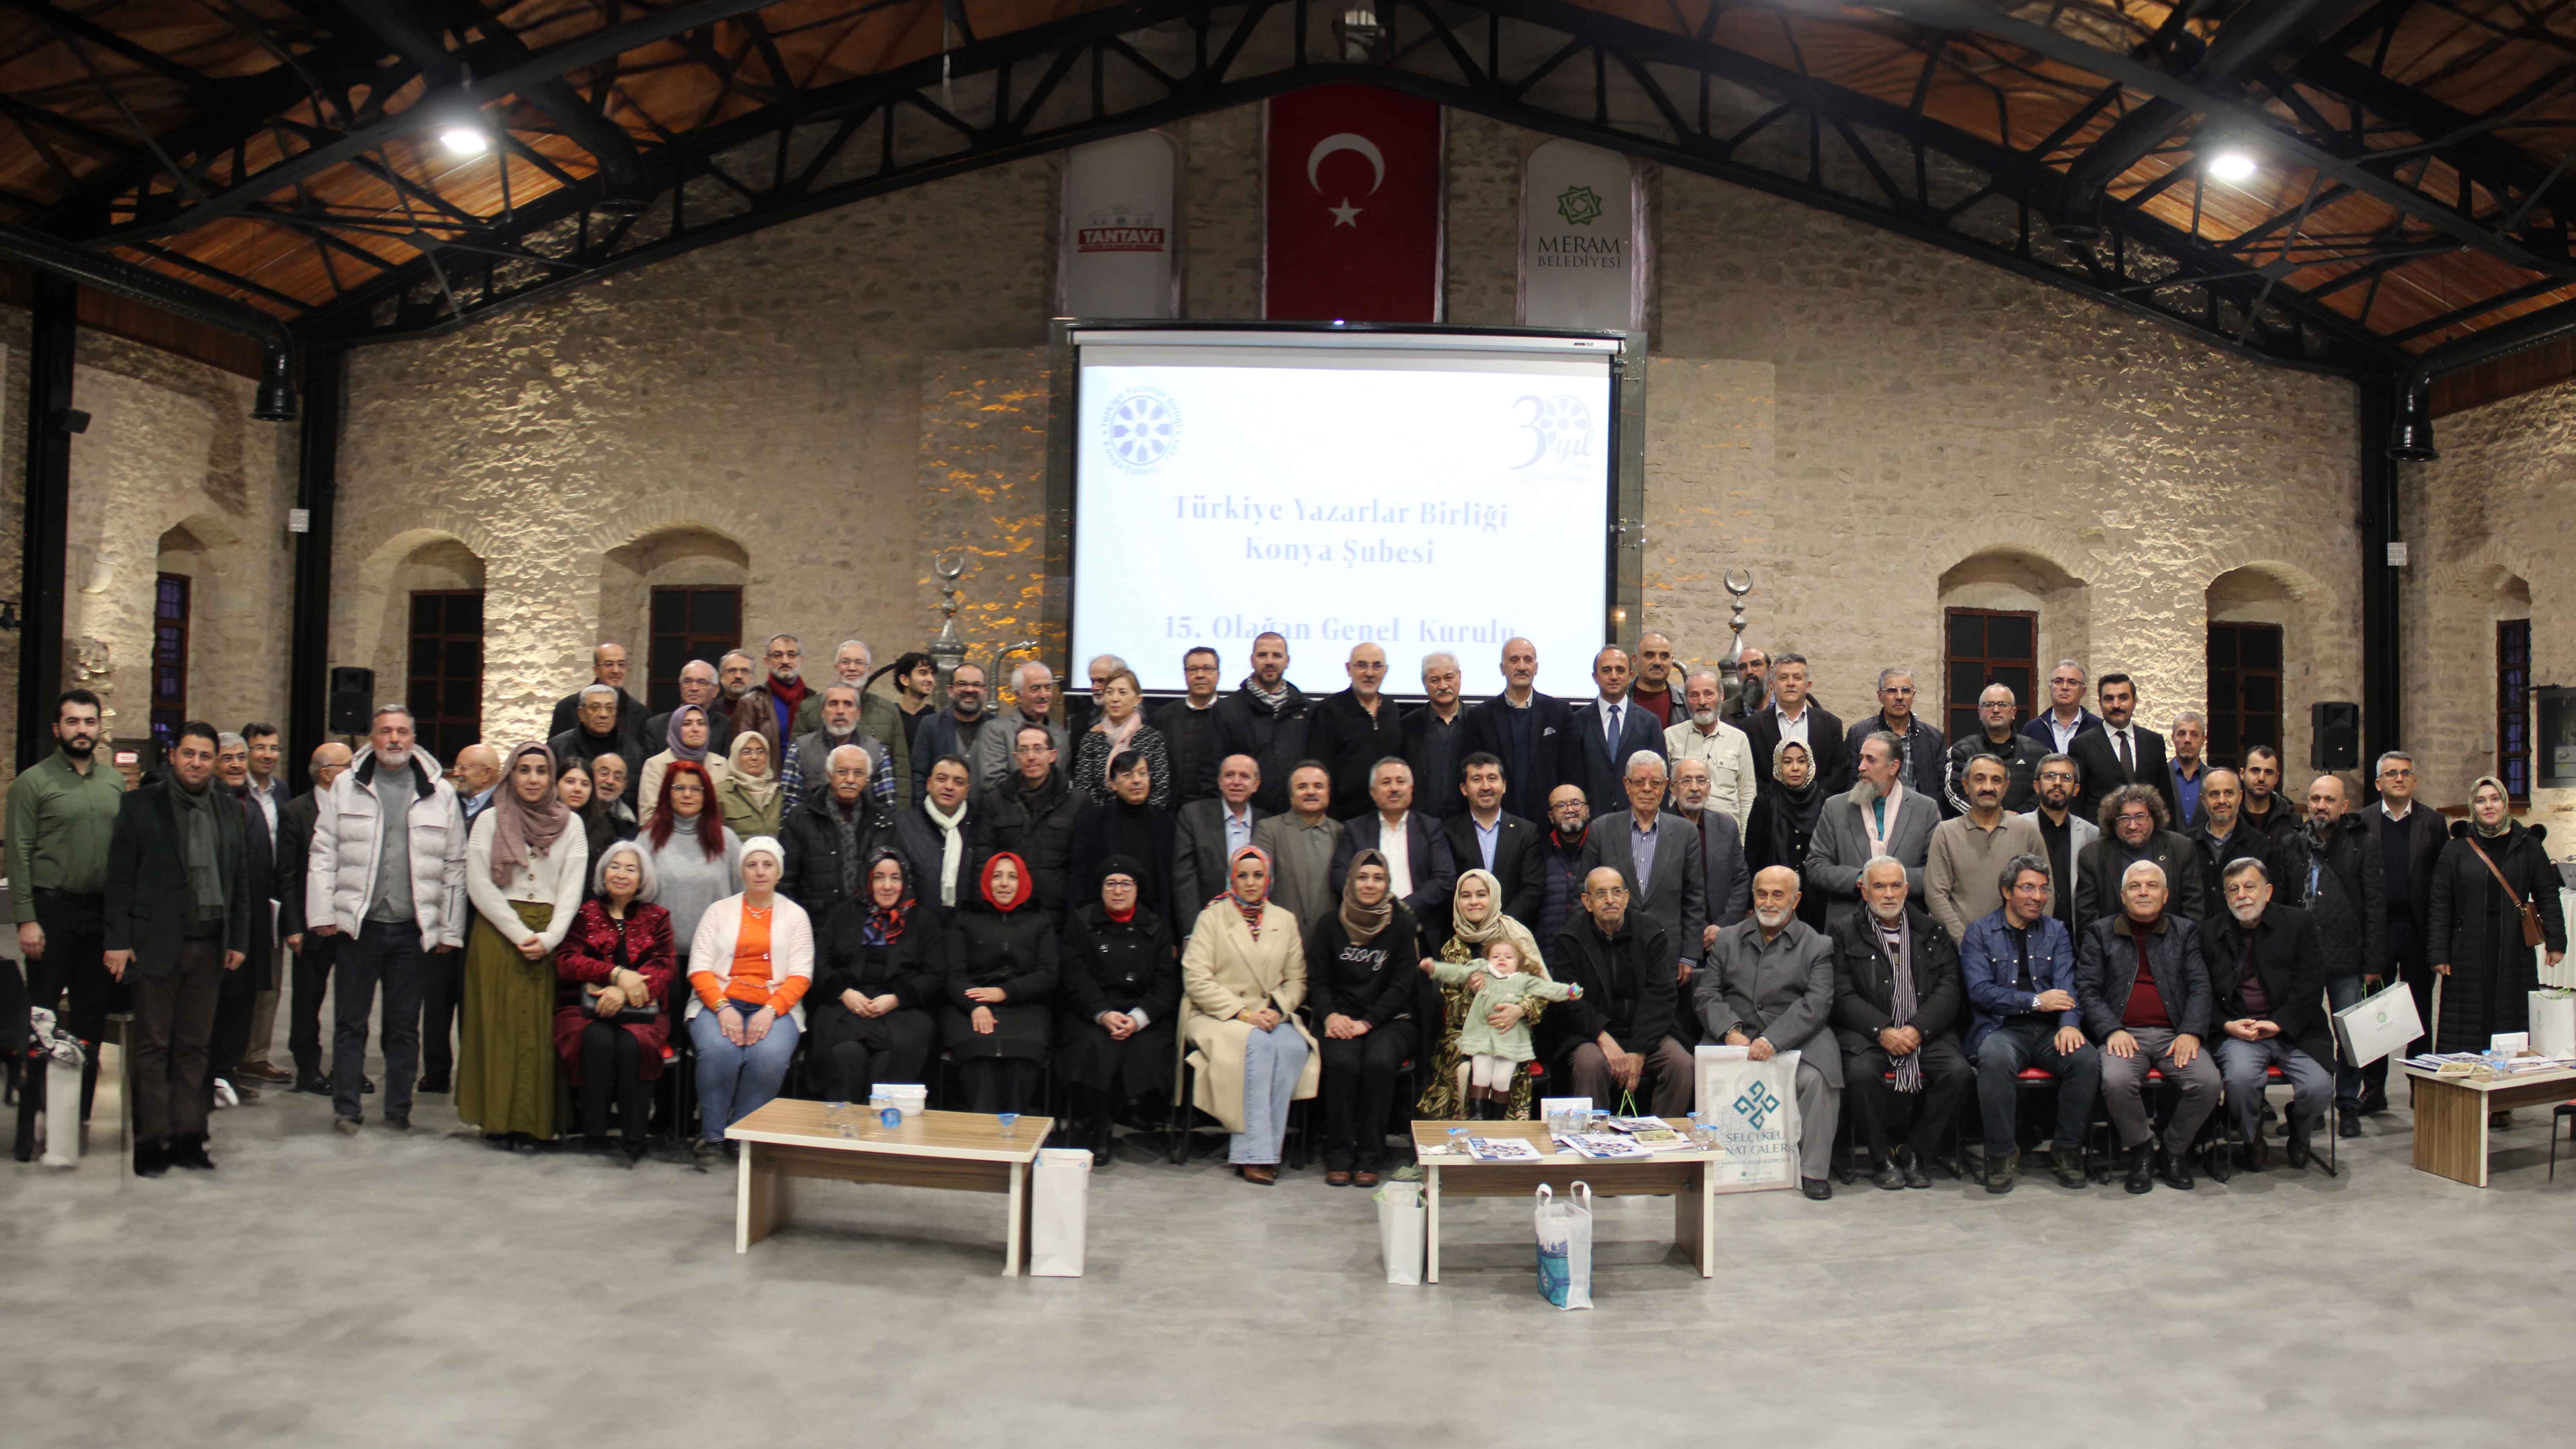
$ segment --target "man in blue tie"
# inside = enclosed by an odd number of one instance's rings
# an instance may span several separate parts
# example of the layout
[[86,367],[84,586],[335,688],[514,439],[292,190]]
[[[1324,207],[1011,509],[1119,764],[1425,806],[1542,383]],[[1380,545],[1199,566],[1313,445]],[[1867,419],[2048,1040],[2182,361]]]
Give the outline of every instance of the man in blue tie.
[[1592,672],[1600,695],[1574,713],[1575,741],[1569,779],[1584,788],[1588,801],[1623,799],[1626,762],[1640,749],[1664,755],[1663,731],[1652,713],[1635,705],[1627,696],[1632,677],[1629,655],[1615,645],[1597,652]]

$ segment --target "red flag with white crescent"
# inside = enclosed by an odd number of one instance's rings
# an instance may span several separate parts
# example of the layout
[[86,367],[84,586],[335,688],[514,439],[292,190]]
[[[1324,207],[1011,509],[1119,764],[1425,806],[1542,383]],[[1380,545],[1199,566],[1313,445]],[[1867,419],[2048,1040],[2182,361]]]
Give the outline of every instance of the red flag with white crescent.
[[1440,317],[1442,122],[1440,107],[1433,102],[1366,85],[1334,84],[1294,92],[1268,101],[1264,315],[1271,319],[1433,322]]

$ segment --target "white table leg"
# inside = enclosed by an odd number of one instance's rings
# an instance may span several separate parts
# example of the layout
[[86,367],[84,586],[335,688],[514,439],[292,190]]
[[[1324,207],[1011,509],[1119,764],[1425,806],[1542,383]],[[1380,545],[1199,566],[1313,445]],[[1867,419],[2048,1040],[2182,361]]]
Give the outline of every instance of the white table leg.
[[1426,1225],[1427,1229],[1426,1282],[1435,1284],[1440,1281],[1441,1242],[1440,1221],[1440,1168],[1436,1165],[1428,1165],[1426,1172]]
[[747,1148],[737,1161],[737,1217],[736,1250],[738,1254],[747,1252],[752,1243],[753,1195],[753,1151]]
[[1017,1276],[1021,1269],[1021,1248],[1027,1220],[1027,1166],[1014,1162],[1010,1167],[1004,1276]]
[[2474,1127],[2476,1146],[2474,1156],[2477,1186],[2482,1189],[2489,1187],[2491,1116],[2482,1097],[2475,1102]]

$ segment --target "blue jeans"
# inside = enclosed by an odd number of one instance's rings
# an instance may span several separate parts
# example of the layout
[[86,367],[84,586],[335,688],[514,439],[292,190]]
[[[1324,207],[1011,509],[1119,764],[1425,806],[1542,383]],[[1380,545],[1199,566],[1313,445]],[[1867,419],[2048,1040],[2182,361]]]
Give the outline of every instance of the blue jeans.
[[2278,1065],[2294,1091],[2290,1112],[2293,1120],[2312,1128],[2322,1115],[2334,1082],[2326,1066],[2279,1037],[2257,1042],[2221,1035],[2212,1048],[2222,1077],[2226,1104],[2235,1115],[2247,1143],[2255,1141],[2260,1133],[2260,1114],[2265,1100],[2266,1067]]
[[[2363,1068],[2339,1064],[2335,1069],[2335,1101],[2338,1106],[2357,1110],[2364,1090],[2365,1072]],[[2346,976],[2330,976],[2326,983],[2330,1010],[2339,1011],[2360,1001],[2365,995],[2364,977],[2358,974]]]
[[703,1141],[721,1142],[726,1128],[777,1097],[798,1041],[798,1028],[793,1016],[780,1016],[759,1043],[739,1047],[726,1040],[717,1012],[700,1010],[689,1024],[697,1061],[697,1078]]
[[1279,1163],[1291,1100],[1311,1048],[1290,1022],[1269,1031],[1249,1030],[1245,1048],[1244,1106],[1245,1131],[1231,1135],[1229,1161],[1233,1165],[1274,1165]]
[[2058,1109],[2053,1146],[2066,1150],[2080,1149],[2099,1088],[2102,1061],[2098,1049],[2089,1043],[2070,1053],[2059,1053],[2054,1040],[2057,1028],[2052,1022],[2040,1024],[2005,1023],[1992,1031],[1977,1047],[1978,1096],[1988,1157],[1997,1158],[2016,1150],[2018,1073],[2033,1066],[2046,1070],[2059,1080]]

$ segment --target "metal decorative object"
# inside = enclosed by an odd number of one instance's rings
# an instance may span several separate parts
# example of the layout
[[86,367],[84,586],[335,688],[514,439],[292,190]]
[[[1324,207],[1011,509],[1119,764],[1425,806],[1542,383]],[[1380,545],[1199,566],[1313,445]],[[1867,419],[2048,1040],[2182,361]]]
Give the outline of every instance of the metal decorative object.
[[1741,673],[1742,635],[1747,625],[1745,598],[1752,589],[1753,579],[1749,570],[1729,569],[1723,576],[1723,585],[1732,597],[1732,615],[1729,622],[1733,643],[1719,665],[1724,684],[1731,693],[1739,686]]
[[966,567],[966,554],[961,550],[952,551],[934,550],[931,570],[941,581],[943,623],[940,632],[927,649],[936,666],[938,695],[945,700],[950,681],[956,669],[964,660],[965,646],[958,632],[956,617],[961,607],[958,581]]

